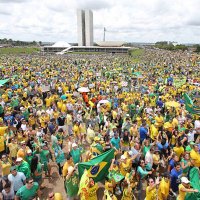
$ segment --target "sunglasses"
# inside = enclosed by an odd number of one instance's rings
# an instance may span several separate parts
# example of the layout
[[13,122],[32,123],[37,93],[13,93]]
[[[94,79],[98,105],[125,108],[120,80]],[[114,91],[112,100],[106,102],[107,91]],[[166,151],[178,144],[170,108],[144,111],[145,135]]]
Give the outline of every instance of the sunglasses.
[[149,183],[154,183],[154,181],[150,181]]
[[29,183],[29,184],[33,184],[33,181],[32,181],[30,182]]

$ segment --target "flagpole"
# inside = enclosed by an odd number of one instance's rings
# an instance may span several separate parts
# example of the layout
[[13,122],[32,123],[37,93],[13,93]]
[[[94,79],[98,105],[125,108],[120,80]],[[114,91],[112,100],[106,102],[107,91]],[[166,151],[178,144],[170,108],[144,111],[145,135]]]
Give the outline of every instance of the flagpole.
[[103,40],[105,43],[105,36],[106,28],[104,26],[104,35]]

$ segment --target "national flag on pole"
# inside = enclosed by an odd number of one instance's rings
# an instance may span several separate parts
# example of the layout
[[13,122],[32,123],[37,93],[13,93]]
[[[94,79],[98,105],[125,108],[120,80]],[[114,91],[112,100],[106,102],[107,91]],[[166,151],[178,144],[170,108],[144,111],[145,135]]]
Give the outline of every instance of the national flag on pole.
[[84,173],[85,168],[88,172],[88,176],[94,179],[95,183],[96,182],[103,180],[108,174],[108,170],[111,164],[111,161],[114,157],[114,149],[110,149],[112,150],[107,151],[104,153],[94,158],[87,162],[83,162],[78,164],[79,177],[81,178],[81,177]]

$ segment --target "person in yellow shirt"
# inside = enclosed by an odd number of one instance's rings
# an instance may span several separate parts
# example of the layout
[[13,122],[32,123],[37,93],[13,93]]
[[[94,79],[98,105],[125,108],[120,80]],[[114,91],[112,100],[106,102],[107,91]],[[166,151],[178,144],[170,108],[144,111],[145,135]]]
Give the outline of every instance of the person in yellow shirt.
[[9,149],[10,154],[9,152],[9,158],[13,160],[15,160],[17,156],[18,145],[16,140],[13,138],[12,137],[10,144],[8,141],[9,138],[8,137],[6,144]]
[[1,158],[0,165],[2,172],[2,176],[6,178],[8,178],[6,177],[10,174],[10,170],[12,162],[10,160],[7,156],[6,154],[3,154]]
[[200,167],[200,156],[199,151],[198,144],[194,144],[192,150],[190,151],[190,155],[191,161],[195,167]]
[[68,173],[68,170],[69,166],[75,167],[74,166],[74,165],[72,157],[70,154],[67,154],[66,158],[66,162],[64,164],[62,174],[64,178],[65,179]]
[[181,142],[179,141],[177,141],[176,145],[173,149],[173,150],[178,157],[180,161],[181,156],[184,154],[184,149]]
[[168,196],[169,196],[170,186],[170,174],[167,172],[166,171],[163,175],[163,177],[160,182],[158,190],[158,200],[167,200]]
[[121,200],[132,200],[133,198],[132,188],[130,182],[126,180],[123,182],[123,195]]
[[146,196],[145,200],[154,200],[154,199],[156,200],[157,198],[157,194],[156,189],[157,191],[156,187],[157,187],[159,183],[159,179],[157,178],[155,182],[152,178],[149,178],[148,182],[149,186],[147,186],[146,191]]
[[199,192],[198,190],[194,189],[190,189],[190,181],[185,177],[181,177],[181,184],[179,186],[179,194],[177,198],[177,200],[185,200],[186,194],[189,192]]
[[164,120],[163,115],[162,117],[160,113],[158,113],[158,114],[155,118],[155,122],[160,130],[161,128],[162,127],[164,123]]
[[61,193],[56,193],[50,192],[48,195],[48,196],[47,200],[63,200],[64,199]]

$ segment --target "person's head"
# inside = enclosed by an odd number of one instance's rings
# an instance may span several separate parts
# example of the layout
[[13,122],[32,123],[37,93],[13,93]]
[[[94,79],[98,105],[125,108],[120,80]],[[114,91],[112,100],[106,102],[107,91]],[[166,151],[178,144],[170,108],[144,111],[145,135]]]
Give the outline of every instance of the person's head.
[[163,179],[164,177],[165,182],[169,182],[170,178],[170,174],[168,172],[164,172],[163,175]]
[[149,140],[145,140],[144,143],[145,146],[149,146],[150,142]]
[[26,143],[27,142],[23,141],[21,143],[21,148],[24,149],[26,148]]
[[118,133],[115,133],[114,136],[117,140],[118,137]]
[[172,157],[175,162],[178,162],[179,161],[179,157],[175,154],[174,153]]
[[164,145],[165,145],[166,141],[166,139],[164,137],[161,141],[161,144]]
[[72,147],[75,151],[76,150],[78,146],[75,142],[74,144],[73,142]]
[[2,161],[5,162],[8,160],[7,155],[5,154],[3,154],[1,158]]
[[16,166],[12,166],[10,169],[11,174],[14,176],[18,175],[17,174]]
[[31,156],[32,155],[32,151],[33,150],[29,149],[27,151],[27,156]]
[[174,166],[176,170],[176,171],[180,171],[181,170],[181,166],[179,162],[176,162],[174,165]]
[[184,155],[184,159],[187,160],[191,159],[190,158],[190,155],[187,151]]
[[5,184],[4,187],[3,187],[6,193],[9,193],[11,189],[11,184],[9,182]]
[[139,162],[139,167],[140,165],[143,169],[145,166],[145,161],[142,159],[140,159]]
[[153,186],[155,183],[154,179],[153,178],[149,178],[148,182],[149,186]]
[[199,152],[199,149],[198,144],[194,144],[193,148],[195,152]]
[[89,183],[88,183],[90,188],[94,186],[95,184],[94,179],[90,177],[89,179]]
[[67,161],[68,162],[72,162],[72,157],[70,153],[68,153],[66,157]]
[[187,188],[189,188],[190,184],[190,182],[187,177],[181,177],[181,181],[182,185],[183,185]]
[[140,149],[140,145],[137,141],[134,146],[135,149],[138,150]]
[[50,200],[54,200],[55,195],[54,192],[50,192],[48,195],[48,199]]
[[28,178],[26,180],[26,187],[30,189],[31,188],[33,187],[34,181],[32,177]]
[[21,157],[18,157],[16,160],[16,165],[20,166],[23,160]]

